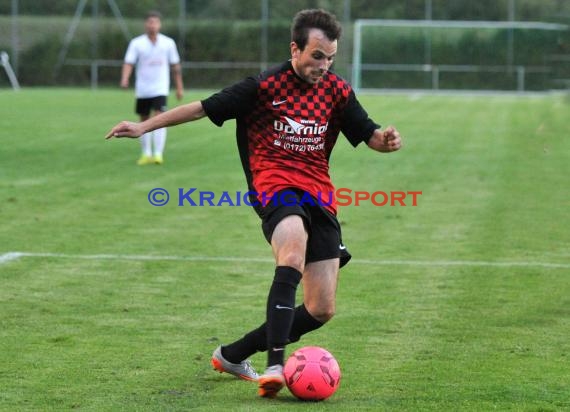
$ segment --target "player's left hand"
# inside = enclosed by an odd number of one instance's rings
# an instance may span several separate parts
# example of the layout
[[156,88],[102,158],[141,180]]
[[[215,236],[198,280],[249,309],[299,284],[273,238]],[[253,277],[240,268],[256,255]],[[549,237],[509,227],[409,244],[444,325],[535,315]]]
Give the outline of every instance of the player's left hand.
[[393,126],[389,126],[384,130],[376,130],[373,135],[368,144],[371,148],[377,151],[385,153],[392,152],[399,150],[402,146],[402,140],[400,134]]

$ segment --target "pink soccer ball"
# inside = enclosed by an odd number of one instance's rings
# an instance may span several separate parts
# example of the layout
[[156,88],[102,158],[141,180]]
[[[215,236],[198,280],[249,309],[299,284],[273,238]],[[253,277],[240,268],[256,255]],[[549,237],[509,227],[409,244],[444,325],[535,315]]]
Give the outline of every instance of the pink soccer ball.
[[338,363],[331,353],[321,347],[309,346],[297,350],[289,357],[284,367],[284,375],[287,386],[293,395],[302,400],[309,401],[320,401],[328,398],[335,393],[339,386],[341,375],[340,369]]

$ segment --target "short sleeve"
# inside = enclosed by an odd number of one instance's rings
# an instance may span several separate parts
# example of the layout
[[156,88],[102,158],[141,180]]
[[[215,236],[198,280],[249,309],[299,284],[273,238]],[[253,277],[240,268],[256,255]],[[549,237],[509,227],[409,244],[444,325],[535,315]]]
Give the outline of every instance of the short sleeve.
[[180,62],[180,57],[175,43],[174,40],[170,40],[171,45],[169,49],[169,57],[168,55],[169,60],[169,64],[173,65],[175,64],[179,64]]
[[135,41],[131,40],[128,45],[124,60],[124,64],[125,63],[133,65],[136,64],[138,57]]

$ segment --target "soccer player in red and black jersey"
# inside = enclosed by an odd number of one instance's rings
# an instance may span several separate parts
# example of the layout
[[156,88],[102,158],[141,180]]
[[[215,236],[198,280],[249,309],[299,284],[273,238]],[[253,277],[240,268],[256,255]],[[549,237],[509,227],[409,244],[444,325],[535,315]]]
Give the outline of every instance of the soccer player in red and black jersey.
[[[267,71],[254,78],[248,78],[205,99],[177,107],[141,123],[121,122],[108,133],[107,137],[138,137],[149,131],[207,117],[219,127],[228,119],[236,119],[238,147],[250,194],[250,199],[261,219],[263,232],[272,249],[276,262],[274,278],[268,296],[265,322],[233,343],[215,348],[211,362],[217,371],[230,373],[240,378],[258,381],[260,397],[274,397],[285,384],[283,376],[284,352],[286,344],[299,340],[302,335],[318,328],[331,319],[335,311],[335,299],[339,269],[349,261],[350,255],[342,243],[340,226],[337,220],[333,186],[328,172],[330,155],[340,131],[354,147],[363,142],[378,152],[392,152],[401,149],[401,137],[394,127],[382,128],[370,119],[347,82],[329,70],[337,53],[337,44],[342,28],[333,15],[321,9],[299,11],[292,24],[291,59],[280,66]],[[259,351],[268,351],[267,369],[259,377],[246,358]],[[299,282],[303,283],[303,302],[295,308],[295,294]]]

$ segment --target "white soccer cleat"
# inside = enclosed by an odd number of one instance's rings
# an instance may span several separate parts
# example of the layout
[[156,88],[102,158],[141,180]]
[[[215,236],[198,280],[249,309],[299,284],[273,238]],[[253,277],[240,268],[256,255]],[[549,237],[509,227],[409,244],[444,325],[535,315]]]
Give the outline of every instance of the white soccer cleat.
[[237,364],[232,363],[226,360],[223,356],[221,352],[221,347],[223,346],[218,346],[214,351],[211,359],[211,363],[214,369],[221,373],[225,372],[233,375],[240,379],[251,381],[258,381],[258,375],[254,368],[249,360],[245,360]]
[[258,381],[259,388],[258,391],[258,395],[262,397],[271,398],[275,398],[277,394],[285,385],[285,379],[283,373],[283,365],[273,365],[266,369],[263,375],[259,376]]

